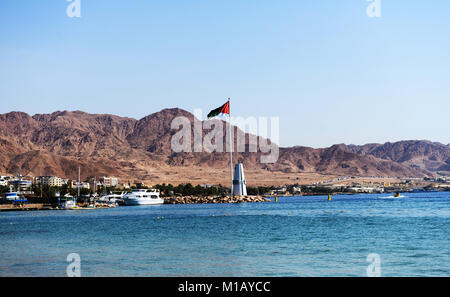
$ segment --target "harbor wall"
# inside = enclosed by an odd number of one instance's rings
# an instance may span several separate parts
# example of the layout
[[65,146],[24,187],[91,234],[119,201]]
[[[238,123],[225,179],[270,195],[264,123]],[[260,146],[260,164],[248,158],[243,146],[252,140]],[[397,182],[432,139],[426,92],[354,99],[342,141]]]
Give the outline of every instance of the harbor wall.
[[270,202],[271,200],[266,198],[262,196],[232,196],[234,197],[226,196],[225,197],[219,196],[211,196],[207,197],[191,196],[185,196],[181,197],[174,197],[164,198],[166,204],[196,204],[219,203],[245,203],[266,202]]

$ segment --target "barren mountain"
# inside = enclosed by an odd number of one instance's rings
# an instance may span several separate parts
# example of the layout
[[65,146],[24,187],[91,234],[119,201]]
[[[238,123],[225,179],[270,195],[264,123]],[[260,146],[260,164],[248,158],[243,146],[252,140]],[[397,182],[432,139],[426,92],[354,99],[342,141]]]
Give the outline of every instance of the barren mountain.
[[307,172],[314,172],[324,174],[346,175],[359,176],[393,176],[397,177],[414,176],[425,176],[431,174],[425,170],[422,170],[402,165],[396,162],[388,161],[379,159],[372,156],[365,156],[356,154],[349,151],[342,145],[335,145],[329,148],[315,149],[304,147],[298,147],[281,149],[280,161],[275,165],[277,169],[283,170],[282,167],[286,166],[284,171],[288,172],[292,171]]
[[384,144],[368,144],[361,146],[350,145],[345,147],[347,150],[365,156],[370,155],[381,159],[393,161],[402,164],[435,172],[450,172],[450,154],[449,145],[433,142],[422,140],[424,141],[402,141],[394,143],[388,142]]
[[[19,171],[27,175],[55,175],[66,178],[76,178],[78,165],[82,166],[83,178],[94,176],[109,175],[117,176],[124,180],[164,181],[176,183],[171,178],[180,175],[192,176],[193,184],[200,174],[203,180],[208,178],[201,171],[213,172],[226,180],[228,176],[229,157],[228,153],[210,153],[206,152],[190,153],[176,153],[171,148],[171,140],[178,130],[171,128],[173,120],[178,117],[184,117],[192,123],[191,132],[191,143],[195,143],[194,120],[197,125],[204,124],[187,111],[175,108],[163,110],[138,120],[106,114],[90,114],[79,111],[65,111],[31,116],[21,112],[12,112],[0,115],[0,169],[3,174],[15,174]],[[280,148],[280,156],[277,162],[272,164],[264,164],[260,162],[263,153],[248,153],[249,139],[252,135],[245,134],[246,153],[234,153],[234,161],[241,160],[249,171],[265,175],[300,174],[306,173],[321,174],[367,176],[423,177],[432,175],[432,172],[448,170],[450,146],[424,141],[413,141],[382,145],[370,144],[363,146],[336,145],[329,148],[317,149],[302,147]],[[227,143],[227,128],[224,124],[222,139],[215,139],[214,143]],[[235,144],[238,134],[234,132]]]

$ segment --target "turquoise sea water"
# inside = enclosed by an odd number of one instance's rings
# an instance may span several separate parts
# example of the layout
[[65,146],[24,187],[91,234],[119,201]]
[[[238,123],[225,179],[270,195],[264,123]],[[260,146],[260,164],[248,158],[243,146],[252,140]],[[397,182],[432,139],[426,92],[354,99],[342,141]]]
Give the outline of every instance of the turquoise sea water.
[[81,276],[366,276],[367,256],[372,253],[380,254],[382,276],[450,276],[450,245],[449,238],[450,216],[450,192],[436,193],[410,193],[399,199],[389,199],[390,194],[334,196],[332,201],[328,201],[326,196],[278,198],[278,203],[234,204],[140,206],[101,210],[55,211],[0,213],[0,276],[66,276],[67,254],[78,253],[81,258]]

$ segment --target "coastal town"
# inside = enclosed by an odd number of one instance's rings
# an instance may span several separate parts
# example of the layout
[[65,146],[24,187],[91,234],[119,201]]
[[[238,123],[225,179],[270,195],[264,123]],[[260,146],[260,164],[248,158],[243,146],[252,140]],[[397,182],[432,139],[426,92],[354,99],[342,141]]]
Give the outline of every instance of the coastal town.
[[[0,277],[6,288],[36,278],[41,288],[59,286],[86,291],[88,280],[96,291],[117,288],[95,277],[119,279],[123,288],[129,280],[149,292],[185,296],[280,296],[329,289],[331,294],[350,289],[342,278],[442,278],[450,276],[449,243],[450,209],[450,97],[450,17],[450,1],[398,1],[372,0],[336,1],[102,1],[76,0],[34,1],[1,0],[0,5],[1,42],[0,51]],[[398,286],[404,294],[416,286]],[[341,285],[329,284],[334,277]],[[35,293],[38,287],[27,285]]]
[[303,185],[298,179],[295,184],[254,186],[250,185],[246,186],[245,192],[230,196],[230,188],[221,185],[205,184],[193,185],[189,183],[175,186],[171,184],[154,184],[137,181],[122,181],[118,178],[111,176],[91,177],[83,180],[67,179],[56,176],[23,176],[19,173],[15,176],[0,176],[0,211],[66,209],[63,204],[73,200],[76,207],[106,208],[124,205],[121,199],[125,194],[130,193],[137,189],[154,189],[155,193],[162,198],[164,204],[227,203],[270,202],[269,197],[282,196],[308,196],[367,193],[366,194],[406,192],[450,191],[450,178],[446,177],[430,178],[419,178],[369,177],[343,176]]

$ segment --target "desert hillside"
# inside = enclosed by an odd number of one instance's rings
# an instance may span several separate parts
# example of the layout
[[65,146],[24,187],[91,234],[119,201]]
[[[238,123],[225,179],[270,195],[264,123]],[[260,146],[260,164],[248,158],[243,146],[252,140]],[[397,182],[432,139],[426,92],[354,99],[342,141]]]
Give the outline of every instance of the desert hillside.
[[[228,153],[175,153],[171,148],[171,138],[178,131],[170,128],[174,118],[181,116],[186,117],[191,123],[200,121],[187,111],[177,108],[163,110],[138,120],[106,114],[90,114],[80,111],[65,111],[31,116],[22,112],[12,112],[0,115],[0,174],[15,174],[19,171],[24,175],[56,175],[63,178],[76,178],[77,168],[81,165],[83,178],[106,175],[118,176],[121,180],[175,183],[181,182],[204,183],[212,183],[227,182],[229,178]],[[291,181],[310,176],[321,176],[332,175],[414,177],[432,176],[437,172],[450,172],[450,149],[448,145],[423,141],[405,141],[396,143],[356,145],[335,145],[328,148],[316,149],[299,146],[280,149],[279,160],[273,164],[264,164],[260,162],[262,153],[235,153],[234,158],[243,162],[249,176],[263,180],[268,184]],[[250,136],[246,134],[246,147]],[[222,142],[226,143],[226,132]]]

